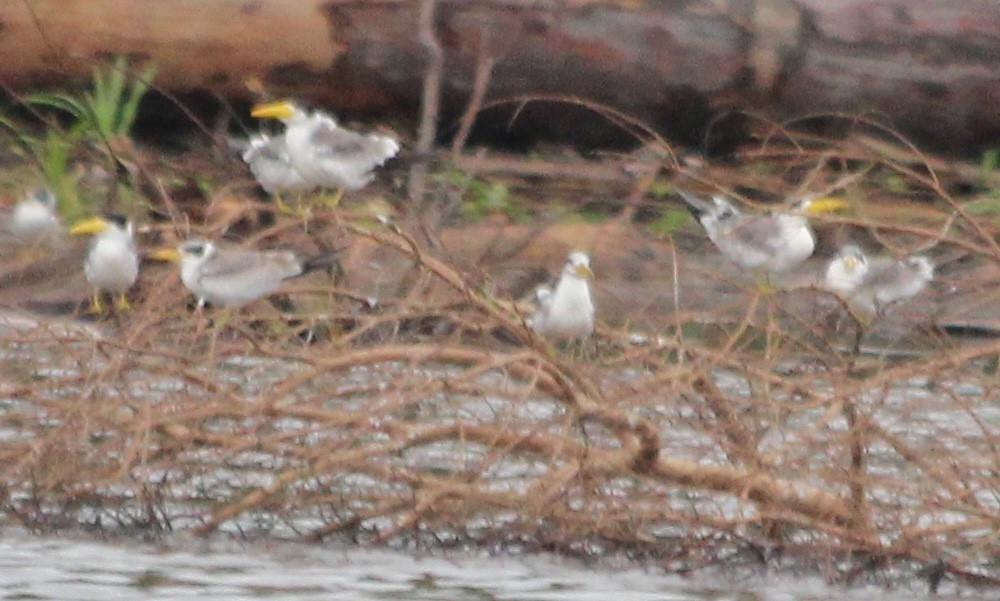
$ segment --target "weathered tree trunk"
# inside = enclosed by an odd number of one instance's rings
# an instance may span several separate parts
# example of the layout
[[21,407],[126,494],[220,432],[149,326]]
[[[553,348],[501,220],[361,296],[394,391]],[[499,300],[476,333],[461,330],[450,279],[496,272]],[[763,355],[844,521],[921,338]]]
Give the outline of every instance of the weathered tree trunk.
[[[779,120],[820,111],[877,112],[888,116],[905,132],[940,146],[971,150],[996,144],[1000,131],[1000,4],[993,0],[866,0],[660,0],[439,0],[436,33],[445,53],[444,108],[456,111],[470,93],[476,65],[488,57],[495,60],[486,100],[533,94],[564,94],[604,103],[658,126],[704,121],[714,109],[752,108]],[[10,0],[0,3],[0,79],[19,90],[86,76],[98,56],[122,52],[151,58],[159,68],[158,85],[174,90],[208,88],[228,94],[245,94],[244,79],[256,75],[277,91],[308,97],[338,110],[387,112],[412,109],[419,101],[426,54],[416,31],[418,0]]]

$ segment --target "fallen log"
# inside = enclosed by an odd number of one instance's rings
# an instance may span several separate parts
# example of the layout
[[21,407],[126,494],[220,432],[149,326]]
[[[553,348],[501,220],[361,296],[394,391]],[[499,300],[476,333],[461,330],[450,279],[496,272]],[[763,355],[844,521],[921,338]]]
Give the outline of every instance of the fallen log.
[[[1000,129],[1000,77],[1000,4],[987,0],[957,3],[940,0],[891,1],[763,0],[656,2],[629,0],[440,0],[434,29],[444,54],[442,124],[455,121],[472,91],[476,67],[486,58],[494,61],[486,101],[533,94],[565,94],[603,103],[642,120],[682,141],[700,141],[712,116],[727,109],[750,110],[778,121],[818,112],[877,113],[907,134],[936,147],[975,153],[994,144]],[[307,97],[344,113],[413,113],[420,97],[427,52],[416,31],[419,0],[247,0],[240,2],[197,0],[98,0],[70,3],[59,0],[28,0],[0,3],[0,81],[18,91],[86,79],[94,62],[116,52],[149,59],[158,66],[157,84],[170,91],[207,90],[246,97],[245,79],[258,76],[273,91]],[[521,115],[523,128],[536,133],[540,126],[581,134],[580,123],[563,107]]]

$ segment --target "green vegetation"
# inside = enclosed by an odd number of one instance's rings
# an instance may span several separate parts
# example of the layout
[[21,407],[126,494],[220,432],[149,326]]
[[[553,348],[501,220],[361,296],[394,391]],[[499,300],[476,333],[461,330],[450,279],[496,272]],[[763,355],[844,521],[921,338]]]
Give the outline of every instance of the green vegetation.
[[[136,76],[130,75],[126,57],[120,56],[107,64],[93,67],[91,89],[79,95],[65,92],[31,94],[20,101],[46,124],[44,131],[40,135],[8,118],[0,115],[0,125],[11,132],[20,147],[33,157],[38,165],[46,184],[57,196],[61,213],[71,220],[88,213],[94,209],[80,192],[78,175],[74,172],[73,162],[87,143],[103,151],[103,161],[112,172],[117,168],[118,157],[128,148],[128,138],[137,115],[139,105],[148,90],[156,69],[148,65]],[[52,109],[71,118],[69,126],[63,126],[57,120],[40,113],[40,109]]]
[[980,164],[984,176],[987,176],[1000,169],[1000,148],[994,148],[984,152]]
[[50,124],[41,134],[35,135],[12,120],[0,116],[0,125],[11,131],[21,149],[31,156],[37,164],[45,183],[57,198],[60,212],[71,220],[81,216],[86,212],[86,207],[82,206],[78,192],[77,179],[71,168],[72,159],[83,138],[79,130],[71,129],[64,129],[55,124]]
[[651,185],[647,193],[654,198],[659,199],[663,199],[674,196],[676,195],[675,188],[670,181],[657,178]]
[[981,182],[986,188],[985,193],[977,196],[974,200],[965,204],[964,209],[972,216],[988,218],[994,223],[1000,222],[1000,187],[997,183],[1000,172],[1000,148],[995,148],[984,152],[980,161],[981,177]]
[[663,237],[671,236],[687,224],[691,222],[691,216],[689,212],[683,209],[671,208],[667,208],[648,226],[651,232]]
[[1000,148],[994,148],[984,152],[980,164],[983,182],[988,188],[988,196],[999,204],[1000,202]]
[[993,191],[990,195],[966,204],[965,209],[970,215],[977,216],[991,216],[995,217],[1000,216],[1000,196],[997,191]]
[[111,64],[95,66],[92,73],[92,89],[79,97],[66,93],[43,93],[30,96],[25,99],[28,104],[51,107],[69,114],[75,120],[69,130],[108,144],[115,144],[117,138],[128,137],[137,115],[139,104],[146,93],[155,74],[155,68],[149,64],[136,76],[130,78],[127,59],[120,55]]
[[458,171],[453,171],[440,176],[444,181],[461,191],[461,199],[460,211],[463,217],[473,221],[479,221],[486,218],[492,214],[503,214],[513,221],[522,221],[528,218],[528,211],[517,199],[512,193],[508,185],[504,183],[479,179],[467,173]]

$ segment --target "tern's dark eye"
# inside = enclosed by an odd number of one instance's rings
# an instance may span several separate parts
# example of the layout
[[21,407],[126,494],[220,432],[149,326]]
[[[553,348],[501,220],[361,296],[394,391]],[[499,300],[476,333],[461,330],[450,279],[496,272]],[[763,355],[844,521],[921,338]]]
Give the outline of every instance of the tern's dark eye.
[[119,227],[123,229],[127,227],[128,222],[128,218],[124,215],[113,213],[109,213],[105,215],[105,219],[109,222],[113,223]]
[[185,254],[196,256],[203,256],[205,253],[205,244],[198,242],[185,243],[185,244],[181,246],[181,251]]
[[57,203],[55,196],[47,189],[39,189],[34,195],[36,200],[47,206],[51,207],[55,207]]

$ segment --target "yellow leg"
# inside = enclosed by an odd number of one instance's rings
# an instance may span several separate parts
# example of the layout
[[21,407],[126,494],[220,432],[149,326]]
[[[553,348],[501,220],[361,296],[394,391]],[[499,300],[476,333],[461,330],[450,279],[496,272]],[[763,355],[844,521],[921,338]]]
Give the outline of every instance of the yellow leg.
[[285,203],[280,194],[275,194],[274,198],[278,212],[282,214],[292,214],[293,210]]
[[781,288],[772,282],[768,273],[764,271],[755,271],[753,275],[757,290],[766,297],[774,294],[780,290]]
[[281,214],[295,216],[301,216],[303,211],[302,200],[301,194],[296,195],[294,205],[285,202],[281,195],[277,194],[274,198],[275,198],[277,210]]
[[326,208],[333,209],[337,208],[339,204],[342,199],[345,192],[344,188],[338,188],[332,197],[323,197],[323,204]]
[[568,356],[577,361],[583,360],[587,358],[587,354],[585,346],[586,340],[581,338],[579,339],[573,339],[567,342],[566,351]]
[[214,321],[215,328],[220,329],[226,327],[233,318],[235,311],[233,308],[225,306]]
[[115,298],[115,308],[120,311],[126,311],[131,309],[131,306],[124,293],[119,293]]
[[280,195],[275,195],[276,207],[280,214],[298,217],[308,220],[312,217],[312,209],[304,203],[300,193],[295,199],[294,205],[289,204],[284,201]]
[[101,293],[99,290],[95,290],[92,296],[89,311],[90,313],[98,315],[104,313],[105,309],[101,300]]

